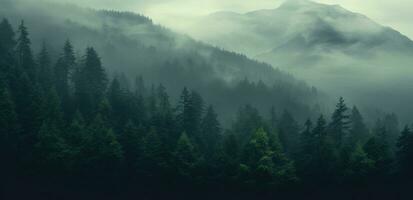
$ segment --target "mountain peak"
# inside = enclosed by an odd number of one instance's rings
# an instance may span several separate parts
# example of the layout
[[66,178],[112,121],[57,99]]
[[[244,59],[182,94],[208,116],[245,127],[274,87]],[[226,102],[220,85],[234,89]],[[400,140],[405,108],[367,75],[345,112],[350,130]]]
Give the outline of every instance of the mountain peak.
[[319,5],[321,5],[317,3],[309,0],[285,0],[283,4],[279,7],[288,8],[294,8],[306,6]]

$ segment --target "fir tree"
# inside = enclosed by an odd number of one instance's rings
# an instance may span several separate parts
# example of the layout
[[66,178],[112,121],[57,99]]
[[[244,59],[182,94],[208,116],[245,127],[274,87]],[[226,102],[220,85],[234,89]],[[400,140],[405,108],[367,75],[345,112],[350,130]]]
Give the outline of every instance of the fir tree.
[[13,72],[14,74],[13,68],[15,68],[14,51],[14,50],[16,43],[15,38],[15,34],[12,27],[8,21],[7,19],[3,19],[1,23],[0,24],[0,82],[7,83],[13,78]]
[[203,119],[202,122],[201,128],[203,145],[205,151],[207,155],[212,155],[217,148],[217,144],[219,143],[221,136],[221,127],[219,122],[217,118],[217,114],[215,112],[213,107],[209,106],[207,110],[206,114]]
[[79,109],[83,115],[90,119],[94,116],[98,109],[98,105],[101,103],[104,98],[105,90],[106,92],[107,80],[106,74],[101,64],[100,58],[98,56],[96,52],[93,48],[88,48],[84,59],[82,68],[81,68],[76,76],[75,88],[76,92],[77,104]]
[[42,89],[46,91],[52,87],[54,83],[52,77],[54,76],[52,75],[51,62],[50,57],[45,43],[43,43],[42,48],[37,58],[38,69],[37,74],[38,80],[42,88]]
[[355,105],[352,110],[352,113],[350,119],[351,123],[349,135],[349,143],[354,145],[358,143],[365,143],[367,140],[369,136],[369,131],[367,127],[364,122],[363,118],[358,109]]
[[189,138],[184,131],[180,137],[177,142],[177,144],[174,152],[175,162],[176,167],[180,175],[185,176],[190,176],[192,171],[194,168],[197,161],[195,152],[195,148]]
[[19,27],[18,31],[19,35],[17,40],[16,49],[17,62],[20,69],[25,71],[27,74],[29,79],[33,84],[36,80],[36,69],[31,48],[31,42],[29,38],[29,34],[25,25],[23,21],[22,21]]
[[293,117],[288,111],[284,111],[279,120],[278,127],[278,131],[279,129],[281,143],[282,143],[284,148],[287,155],[291,157],[295,157],[299,148],[299,128],[297,123]]
[[413,134],[411,130],[407,125],[403,130],[397,144],[398,149],[397,153],[399,164],[400,171],[403,175],[407,175],[409,178],[412,177],[413,173],[411,170],[413,166]]
[[338,102],[336,106],[336,109],[333,114],[328,128],[329,130],[329,134],[331,134],[334,140],[335,144],[339,147],[341,147],[343,140],[347,135],[348,134],[349,126],[350,120],[349,122],[348,108],[345,103],[343,97],[340,97]]

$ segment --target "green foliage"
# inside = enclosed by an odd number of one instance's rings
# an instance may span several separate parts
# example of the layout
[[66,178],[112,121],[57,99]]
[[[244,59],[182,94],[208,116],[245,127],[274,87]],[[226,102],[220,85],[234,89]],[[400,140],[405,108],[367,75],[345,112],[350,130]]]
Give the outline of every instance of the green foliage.
[[402,174],[409,176],[405,178],[410,178],[413,174],[411,170],[413,166],[413,133],[410,128],[407,125],[403,130],[397,144],[398,149],[397,154],[399,161],[399,166]]
[[[214,109],[221,101],[215,101],[206,109],[204,99],[197,91],[184,88],[175,109],[175,102],[161,83],[158,87],[146,88],[142,77],[137,78],[134,88],[130,88],[126,76],[116,74],[107,88],[108,79],[97,53],[93,48],[89,48],[78,66],[71,42],[66,42],[63,52],[58,58],[52,71],[53,61],[44,45],[38,55],[37,64],[33,62],[27,30],[23,23],[20,27],[16,51],[11,51],[15,46],[13,30],[6,20],[0,23],[0,64],[1,69],[0,92],[0,154],[5,162],[1,166],[2,173],[7,181],[17,174],[21,180],[38,184],[48,190],[52,184],[64,185],[55,191],[95,191],[142,192],[149,193],[182,188],[186,191],[209,188],[221,191],[241,189],[272,192],[288,189],[296,190],[301,180],[303,187],[321,186],[329,188],[340,188],[346,180],[352,187],[386,182],[394,171],[393,159],[397,158],[398,169],[401,176],[411,175],[413,145],[412,132],[407,126],[398,141],[397,157],[393,155],[394,141],[398,135],[398,121],[396,115],[387,115],[378,122],[371,136],[362,116],[355,106],[350,115],[344,101],[341,97],[329,124],[321,115],[315,124],[307,120],[301,133],[298,124],[303,118],[296,118],[292,113],[285,111],[278,118],[275,108],[271,108],[269,118],[261,116],[259,110],[251,105],[241,106],[232,126],[221,125],[220,120],[225,109]],[[260,96],[271,90],[262,80],[255,83],[245,80],[234,86],[237,91],[229,95],[242,94],[261,102]],[[14,184],[21,185],[18,179]],[[190,58],[187,62],[195,64]]]
[[45,121],[42,126],[37,136],[37,142],[34,147],[36,162],[43,173],[55,173],[60,170],[62,170],[64,163],[67,158],[67,146],[61,136],[61,133],[56,124],[51,121]]
[[121,162],[123,158],[123,153],[122,148],[112,130],[109,128],[107,126],[100,115],[97,115],[91,124],[86,128],[87,132],[82,147],[82,161],[85,168],[85,172],[100,175],[115,173],[119,169]]
[[195,165],[197,161],[197,157],[195,152],[195,148],[186,133],[184,131],[180,137],[177,142],[177,144],[174,152],[175,162],[176,167],[180,175],[185,176],[190,176],[192,171],[194,170]]
[[29,38],[29,34],[27,28],[22,20],[18,30],[19,35],[17,41],[16,47],[16,51],[17,61],[18,67],[26,72],[30,81],[34,82],[36,78],[36,69],[32,51],[30,46],[31,42]]
[[340,97],[338,102],[336,106],[336,109],[332,115],[330,124],[329,125],[329,131],[332,136],[334,140],[335,145],[339,146],[340,148],[343,143],[343,140],[346,136],[348,134],[350,121],[349,120],[350,116],[348,114],[348,108],[344,101],[344,97]]
[[77,106],[84,116],[86,116],[89,118],[93,118],[96,114],[99,108],[98,106],[104,98],[105,93],[107,85],[107,79],[105,71],[101,65],[101,61],[96,51],[92,48],[88,48],[81,67],[75,75],[75,90]]

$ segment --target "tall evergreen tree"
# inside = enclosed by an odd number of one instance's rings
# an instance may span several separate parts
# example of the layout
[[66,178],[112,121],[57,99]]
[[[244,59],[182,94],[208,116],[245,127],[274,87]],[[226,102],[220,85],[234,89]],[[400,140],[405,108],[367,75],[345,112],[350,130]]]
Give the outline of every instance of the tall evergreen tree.
[[328,128],[329,130],[329,134],[331,134],[334,140],[335,144],[339,147],[341,147],[343,140],[347,135],[348,134],[349,126],[350,120],[349,122],[348,108],[346,105],[343,97],[340,97],[338,102],[336,106],[336,109],[333,114]]
[[281,142],[284,148],[287,155],[290,156],[296,156],[297,153],[299,148],[299,128],[297,123],[293,117],[288,111],[284,111],[279,120],[278,127]]
[[43,43],[42,48],[39,54],[38,53],[37,62],[38,66],[37,75],[39,83],[44,91],[50,90],[51,86],[52,88],[54,83],[52,77],[53,77],[52,73],[51,64],[51,60],[45,43]]
[[96,52],[93,48],[87,48],[85,57],[83,63],[83,65],[76,76],[75,88],[77,104],[79,109],[82,113],[85,116],[89,119],[93,118],[97,114],[98,106],[103,99],[106,91],[107,81],[106,73],[101,64],[101,60]]
[[149,176],[158,176],[167,168],[169,163],[167,158],[168,156],[167,152],[165,152],[164,145],[161,140],[156,131],[153,127],[150,131],[145,137],[143,143],[144,164],[143,168]]
[[246,105],[241,107],[238,112],[237,117],[235,121],[232,126],[232,129],[234,133],[236,133],[241,144],[242,145],[246,144],[254,133],[258,129],[265,126],[264,120],[262,118],[257,109],[250,105]]
[[82,165],[85,167],[84,172],[89,175],[108,177],[110,178],[117,174],[121,163],[123,159],[123,153],[122,148],[112,130],[108,128],[101,116],[98,114],[93,121],[87,128],[88,133],[83,143],[82,150]]
[[189,138],[184,131],[180,137],[177,142],[177,144],[174,153],[176,169],[177,169],[179,174],[182,176],[190,177],[197,161],[197,157],[195,152],[195,148]]
[[29,79],[33,84],[36,80],[36,68],[31,48],[31,42],[29,38],[29,34],[25,25],[23,21],[22,21],[19,27],[18,31],[19,35],[17,40],[16,49],[16,54],[18,66],[27,73]]
[[62,101],[62,108],[66,114],[66,119],[69,119],[73,113],[74,108],[73,107],[73,100],[71,96],[72,91],[71,90],[76,79],[81,77],[75,77],[75,71],[81,69],[76,69],[76,59],[74,53],[73,47],[70,41],[66,40],[62,53],[58,59],[54,68],[54,78],[57,91]]
[[61,138],[61,133],[60,129],[56,125],[56,123],[46,120],[41,127],[39,132],[37,136],[37,142],[34,149],[37,164],[41,173],[53,174],[58,172],[63,169],[64,163],[67,157],[67,147],[62,137]]
[[15,65],[14,58],[14,50],[16,43],[15,38],[15,34],[12,27],[8,21],[7,19],[3,19],[0,24],[0,82],[8,83],[10,79],[12,79],[13,73],[14,63]]
[[384,175],[388,175],[389,170],[392,164],[392,161],[390,148],[388,138],[388,134],[385,128],[381,124],[377,124],[374,136],[370,138],[367,142],[363,147],[369,158],[373,160],[375,163],[375,170],[376,174],[380,177]]
[[403,130],[397,144],[398,149],[397,154],[399,167],[400,171],[404,176],[409,176],[405,178],[411,178],[413,174],[412,170],[413,164],[413,133],[411,129],[407,126],[403,129]]
[[201,128],[202,145],[204,150],[205,150],[206,154],[211,156],[217,148],[217,144],[218,145],[221,138],[221,127],[219,122],[217,118],[218,118],[212,106],[209,106],[205,115],[202,121]]
[[351,123],[349,135],[349,140],[348,142],[353,145],[357,144],[358,143],[365,143],[367,140],[369,136],[369,131],[367,127],[364,122],[364,120],[361,114],[356,106],[354,106],[352,110],[352,113],[350,119]]
[[191,120],[190,117],[191,117],[190,114],[191,106],[190,99],[191,97],[189,92],[187,88],[185,87],[182,92],[176,110],[177,110],[177,114],[176,119],[177,117],[177,123],[179,124],[179,128],[181,132],[189,132],[190,126],[189,124]]
[[0,86],[0,156],[4,162],[3,163],[0,168],[2,174],[4,178],[9,171],[15,167],[16,161],[17,144],[19,135],[19,127],[15,110],[15,106],[7,89]]

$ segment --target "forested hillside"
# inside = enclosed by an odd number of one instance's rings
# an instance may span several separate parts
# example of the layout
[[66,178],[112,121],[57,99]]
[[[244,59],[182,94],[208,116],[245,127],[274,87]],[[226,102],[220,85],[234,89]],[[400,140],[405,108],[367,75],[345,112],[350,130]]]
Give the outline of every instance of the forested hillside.
[[176,99],[182,88],[186,86],[201,93],[208,102],[214,105],[227,125],[235,115],[238,107],[246,103],[254,104],[262,113],[273,106],[277,107],[277,112],[281,113],[284,108],[297,115],[308,115],[311,110],[325,111],[328,107],[321,107],[324,98],[322,93],[289,75],[267,64],[258,62],[239,54],[230,52],[201,43],[183,35],[177,34],[152,22],[149,18],[128,12],[105,11],[82,8],[76,6],[40,1],[30,2],[19,0],[1,0],[0,17],[6,17],[14,24],[18,24],[24,19],[26,24],[32,31],[31,37],[34,49],[40,52],[43,41],[52,57],[52,62],[60,53],[61,47],[68,38],[73,44],[76,57],[81,58],[83,54],[83,49],[92,46],[99,52],[109,76],[122,75],[131,80],[129,85],[133,85],[136,77],[141,75],[145,77],[148,87],[161,83],[166,86],[168,92]]
[[[179,94],[168,94],[166,85],[144,84],[155,82],[151,76],[139,76],[130,85],[127,76],[117,75],[109,76],[99,54],[93,47],[88,47],[77,55],[71,41],[63,41],[57,55],[51,54],[46,44],[38,51],[33,51],[29,31],[24,22],[20,22],[17,29],[13,29],[8,20],[4,19],[0,24],[0,118],[1,196],[5,199],[222,199],[280,198],[355,199],[409,199],[408,189],[411,185],[413,152],[413,133],[408,125],[401,131],[395,114],[377,120],[376,126],[368,127],[357,107],[349,108],[341,97],[332,115],[324,116],[317,111],[297,115],[289,111],[288,107],[275,107],[261,112],[252,105],[240,105],[231,125],[224,127],[216,114],[220,111],[207,100],[203,100],[203,92],[191,84],[182,87]],[[269,94],[279,96],[277,86],[269,87],[263,82],[243,81],[233,87],[214,87],[234,100],[250,97],[252,102],[265,101]],[[161,71],[175,81],[180,80],[173,71]],[[313,115],[317,115],[317,120],[311,120]],[[171,96],[179,96],[175,102]],[[245,102],[238,101],[234,106]],[[279,114],[276,109],[284,110]]]

